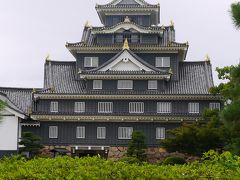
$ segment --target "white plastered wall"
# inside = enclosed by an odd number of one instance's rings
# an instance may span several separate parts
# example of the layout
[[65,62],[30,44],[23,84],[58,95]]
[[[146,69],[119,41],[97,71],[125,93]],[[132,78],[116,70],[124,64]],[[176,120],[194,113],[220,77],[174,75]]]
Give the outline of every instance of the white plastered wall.
[[0,116],[1,117],[0,122],[0,151],[6,151],[4,150],[10,151],[19,149],[18,148],[18,126],[19,124],[18,117],[17,117],[7,110],[4,111],[0,113],[4,116]]

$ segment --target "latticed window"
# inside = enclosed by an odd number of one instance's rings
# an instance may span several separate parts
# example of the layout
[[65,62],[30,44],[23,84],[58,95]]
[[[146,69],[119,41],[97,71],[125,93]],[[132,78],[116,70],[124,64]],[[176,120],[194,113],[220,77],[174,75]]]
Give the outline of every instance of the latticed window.
[[50,105],[50,112],[58,112],[58,102],[51,102]]
[[97,127],[97,139],[105,139],[106,137],[106,127]]
[[188,105],[188,109],[189,113],[199,113],[199,103],[189,103]]
[[99,58],[97,57],[85,57],[84,60],[84,67],[98,67],[99,62]]
[[156,67],[170,67],[170,57],[156,57]]
[[171,113],[172,109],[172,105],[171,102],[158,102],[157,105],[157,113]]
[[149,80],[148,83],[148,89],[151,90],[156,90],[157,88],[158,83],[157,80]]
[[118,139],[131,139],[132,138],[133,128],[131,127],[119,127],[118,130]]
[[93,80],[93,89],[102,89],[102,80]]
[[165,128],[163,127],[157,127],[156,130],[156,139],[165,139]]
[[84,139],[85,137],[85,127],[83,126],[78,126],[76,129],[76,138]]
[[98,113],[112,113],[113,109],[113,103],[111,102],[99,102],[98,105]]
[[210,109],[212,110],[216,109],[220,110],[220,103],[210,103],[209,106]]
[[58,138],[58,126],[49,126],[49,138],[54,139]]
[[118,80],[118,89],[133,89],[133,81],[131,80]]
[[129,105],[129,113],[144,113],[144,103],[142,102],[130,102]]
[[82,113],[85,112],[85,102],[75,102],[74,111],[74,112],[78,113]]

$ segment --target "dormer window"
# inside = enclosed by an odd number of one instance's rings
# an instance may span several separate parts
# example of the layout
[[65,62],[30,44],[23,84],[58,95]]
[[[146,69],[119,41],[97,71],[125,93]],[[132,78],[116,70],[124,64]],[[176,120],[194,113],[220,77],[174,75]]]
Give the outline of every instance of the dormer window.
[[118,89],[131,89],[129,90],[133,89],[133,80],[118,80]]
[[84,60],[84,67],[98,67],[99,62],[99,58],[97,57],[85,57]]
[[170,57],[156,57],[156,67],[170,67]]
[[98,90],[98,89],[102,89],[102,80],[93,80],[93,89]]

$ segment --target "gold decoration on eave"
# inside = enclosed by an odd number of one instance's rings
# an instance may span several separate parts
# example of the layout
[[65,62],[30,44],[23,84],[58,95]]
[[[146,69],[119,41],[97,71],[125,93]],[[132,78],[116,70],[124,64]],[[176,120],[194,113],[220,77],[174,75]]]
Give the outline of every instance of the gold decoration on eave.
[[208,54],[207,54],[205,58],[206,63],[207,62],[210,62],[210,58]]
[[129,46],[127,38],[126,38],[123,45],[123,50],[127,49],[128,50],[129,50]]
[[170,26],[173,27],[174,27],[174,21],[172,19],[170,22]]
[[45,59],[46,61],[50,61],[50,54],[47,54],[46,58]]

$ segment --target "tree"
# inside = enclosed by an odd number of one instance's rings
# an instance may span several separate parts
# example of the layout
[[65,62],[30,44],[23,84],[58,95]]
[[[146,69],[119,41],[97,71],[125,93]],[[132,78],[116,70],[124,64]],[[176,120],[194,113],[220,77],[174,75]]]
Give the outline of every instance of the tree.
[[180,127],[169,131],[168,134],[168,138],[160,141],[161,145],[165,148],[170,152],[176,152],[176,151],[193,155],[199,155],[197,156],[203,155],[201,154],[208,151],[211,149],[220,149],[223,147],[226,140],[225,137],[227,138],[228,134],[224,127],[220,121],[219,112],[218,110],[210,110],[208,109],[204,111],[203,116],[204,120],[209,122],[206,124],[195,123],[193,124],[184,124]]
[[5,107],[5,103],[4,102],[0,100],[0,120],[1,118],[1,112],[4,108]]
[[240,2],[236,2],[238,3],[233,3],[231,6],[231,11],[230,11],[234,24],[238,30],[240,27]]
[[129,144],[128,146],[127,155],[129,157],[134,157],[141,161],[145,161],[146,159],[146,155],[145,151],[147,147],[146,146],[145,141],[145,137],[143,132],[138,131],[134,131],[132,134],[132,139]]
[[222,111],[220,115],[221,119],[225,126],[230,132],[230,141],[228,145],[227,144],[226,149],[231,151],[236,154],[240,155],[240,63],[239,65],[221,68],[217,68],[218,75],[219,79],[227,81],[227,82],[221,84],[210,89],[210,91],[214,94],[219,94],[223,96],[225,103],[225,107],[223,111]]
[[40,141],[40,137],[36,135],[31,132],[24,132],[21,139],[21,142],[19,142],[19,146],[20,145],[24,146],[20,148],[20,152],[29,152],[29,156],[30,158],[38,154],[39,154],[40,150],[44,147],[39,143]]

